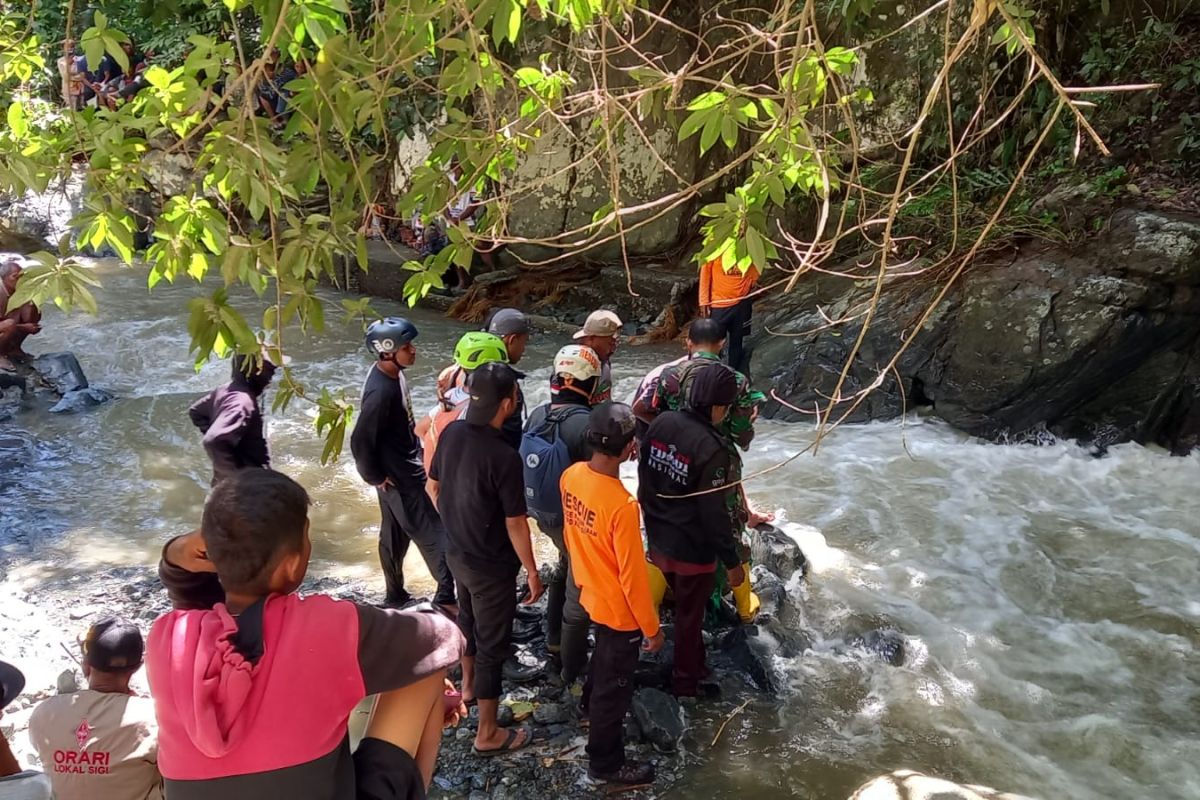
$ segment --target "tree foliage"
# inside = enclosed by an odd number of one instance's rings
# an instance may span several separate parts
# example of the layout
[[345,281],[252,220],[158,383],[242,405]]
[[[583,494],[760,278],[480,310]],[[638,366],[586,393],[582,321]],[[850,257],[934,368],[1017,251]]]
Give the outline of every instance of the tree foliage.
[[[74,221],[75,247],[110,247],[128,264],[135,264],[135,233],[148,225],[130,210],[130,197],[153,190],[148,178],[162,159],[183,158],[191,168],[187,189],[162,198],[150,227],[154,240],[142,256],[150,284],[220,277],[221,288],[191,304],[188,326],[198,364],[214,353],[256,352],[264,335],[283,348],[292,332],[323,328],[326,313],[316,288],[346,254],[367,266],[360,222],[389,182],[398,139],[421,125],[430,130],[431,156],[410,177],[398,211],[434,215],[470,185],[486,197],[478,224],[450,226],[448,247],[424,262],[409,262],[405,296],[413,303],[437,286],[450,265],[469,267],[476,241],[535,243],[561,257],[625,238],[640,226],[701,199],[702,241],[696,260],[719,259],[724,268],[781,264],[787,286],[828,259],[851,234],[876,243],[879,283],[895,268],[893,224],[902,208],[935,176],[952,172],[986,118],[956,132],[947,160],[914,176],[912,157],[924,123],[949,95],[949,75],[970,50],[1017,63],[1044,82],[1055,80],[1036,59],[1030,11],[1015,3],[977,0],[966,15],[941,2],[913,17],[942,10],[944,55],[912,126],[896,144],[903,153],[893,188],[880,192],[861,181],[868,153],[860,128],[874,96],[863,82],[859,48],[826,43],[822,29],[829,10],[809,1],[713,2],[700,31],[682,32],[697,54],[679,68],[639,45],[648,29],[680,27],[655,4],[636,0],[147,0],[95,0],[86,9],[67,1],[53,20],[46,4],[0,14],[0,97],[9,123],[0,135],[0,192],[18,196],[71,172],[73,159],[86,158],[86,211]],[[532,241],[507,227],[512,197],[538,188],[517,175],[541,138],[566,129],[582,156],[609,175],[610,201],[586,223],[552,237]],[[126,37],[153,44],[172,18],[182,20],[147,75],[148,88],[114,110],[58,111],[35,96],[62,48],[46,31],[75,32],[90,62],[106,53],[121,61]],[[649,202],[632,203],[622,186],[618,142],[646,137],[643,126],[650,120],[668,120],[681,144],[709,157],[710,173]],[[15,299],[94,309],[87,275],[62,248],[61,257],[43,255]],[[256,113],[255,90],[264,76],[264,54],[276,47],[309,70],[288,85],[293,113],[282,131]],[[275,404],[303,397],[319,405],[317,427],[328,436],[327,457],[337,456],[351,409],[343,393],[301,386],[288,371]],[[269,301],[262,320],[244,320],[228,301],[240,286]],[[798,202],[814,210],[804,236],[780,222]],[[1086,121],[1054,81],[1057,115],[1066,108],[1086,131]],[[833,13],[845,17],[869,12],[873,0],[852,0]],[[357,320],[366,308],[349,302],[342,311]],[[456,183],[447,170],[454,162],[463,170]]]

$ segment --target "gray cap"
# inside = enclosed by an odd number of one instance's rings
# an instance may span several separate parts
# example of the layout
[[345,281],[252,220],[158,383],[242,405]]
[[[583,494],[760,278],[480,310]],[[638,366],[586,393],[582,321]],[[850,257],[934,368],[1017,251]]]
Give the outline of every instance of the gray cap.
[[487,324],[486,331],[497,336],[504,336],[518,334],[526,334],[530,332],[529,320],[524,313],[515,308],[503,308],[492,314]]

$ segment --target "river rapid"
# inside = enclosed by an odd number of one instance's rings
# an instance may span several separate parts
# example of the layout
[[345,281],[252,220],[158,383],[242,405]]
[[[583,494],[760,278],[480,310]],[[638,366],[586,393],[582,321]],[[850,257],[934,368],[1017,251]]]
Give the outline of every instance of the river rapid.
[[[902,423],[843,427],[824,440],[816,455],[805,455],[749,484],[752,501],[820,531],[796,527],[814,569],[799,593],[812,646],[802,657],[777,664],[788,683],[783,696],[756,701],[732,721],[715,748],[707,736],[690,742],[686,780],[665,796],[714,798],[779,797],[843,798],[874,775],[904,767],[1044,798],[1200,798],[1200,562],[1200,457],[1177,459],[1130,443],[1098,459],[1074,444],[998,446],[968,439],[933,419],[911,418]],[[227,361],[193,370],[184,309],[196,286],[160,286],[147,294],[144,273],[101,264],[100,317],[47,313],[44,333],[27,343],[31,352],[74,351],[92,383],[115,393],[117,401],[78,416],[26,413],[0,427],[28,435],[34,453],[23,472],[0,471],[0,560],[9,581],[33,591],[46,578],[123,564],[153,564],[165,539],[198,524],[210,469],[185,408],[228,375]],[[298,400],[286,413],[268,415],[274,466],[296,477],[313,494],[313,575],[364,581],[371,593],[382,594],[376,556],[377,506],[346,453],[338,464],[322,467],[311,407]],[[358,327],[342,327],[331,306],[327,332],[289,345],[297,378],[306,385],[344,388],[355,403],[369,362]],[[406,312],[420,328],[418,364],[408,372],[416,409],[429,409],[434,377],[464,326],[417,309]],[[763,422],[747,465],[750,471],[776,464],[813,441],[810,427]],[[899,668],[841,646],[846,631],[884,624],[906,635],[907,659]],[[625,398],[650,367],[677,354],[674,347],[622,348],[613,362],[619,397]],[[523,363],[530,404],[545,399],[550,356],[568,337],[560,334],[535,337]],[[409,565],[413,576],[425,572],[413,548]],[[377,301],[381,313],[402,312],[398,304]]]

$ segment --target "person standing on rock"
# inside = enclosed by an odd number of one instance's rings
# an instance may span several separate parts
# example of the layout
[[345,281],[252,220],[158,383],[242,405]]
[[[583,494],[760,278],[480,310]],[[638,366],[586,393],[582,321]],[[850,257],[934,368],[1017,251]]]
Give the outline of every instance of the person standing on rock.
[[[491,315],[485,327],[486,332],[499,337],[503,340],[508,356],[508,363],[515,367],[521,360],[529,342],[531,330],[528,319],[524,313],[515,308],[502,308]],[[518,372],[518,406],[505,422],[502,432],[506,441],[515,448],[520,448],[526,408],[525,399],[520,381],[526,376]]]
[[738,546],[741,523],[731,515],[731,495],[737,488],[730,482],[734,467],[728,446],[717,428],[737,399],[738,387],[735,373],[724,365],[714,364],[698,372],[690,386],[686,409],[665,412],[654,419],[640,448],[638,498],[643,511],[651,561],[662,571],[675,599],[675,656],[672,689],[677,696],[697,696],[706,673],[702,630],[707,602],[714,588],[716,569],[724,567],[730,588],[740,586],[746,579]]
[[589,773],[594,779],[629,785],[641,785],[653,781],[655,772],[652,764],[625,760],[623,733],[624,719],[632,701],[640,651],[658,652],[664,644],[664,636],[652,598],[641,536],[638,504],[621,483],[618,468],[636,454],[635,418],[629,405],[610,402],[594,407],[589,415],[586,439],[592,450],[589,463],[575,463],[564,472],[561,482],[564,513],[564,537],[572,566],[572,580],[578,585],[581,603],[596,626],[596,646],[582,700],[590,721],[588,745]]
[[593,312],[588,316],[582,328],[573,335],[577,343],[591,348],[599,357],[601,362],[601,376],[593,401],[598,404],[612,399],[612,384],[611,359],[618,346],[618,337],[623,323],[614,312],[602,309]]
[[[4,800],[51,800],[52,795],[50,782],[44,774],[31,770],[22,770],[4,734],[0,731],[0,797]],[[3,709],[16,700],[25,687],[25,677],[17,668],[10,664],[0,661],[0,720],[3,715]]]
[[232,378],[230,382],[214,390],[191,406],[188,411],[191,421],[202,433],[204,447],[213,465],[213,485],[240,470],[248,468],[270,468],[269,450],[264,430],[262,399],[276,371],[276,365],[264,354],[258,356],[238,354],[232,358]]
[[23,350],[23,343],[28,336],[35,335],[41,331],[41,313],[31,301],[10,309],[10,300],[15,293],[23,272],[21,265],[15,261],[10,260],[0,264],[0,369],[9,370],[14,369],[13,359],[24,360],[29,357]]
[[414,602],[404,583],[403,560],[411,542],[415,542],[438,587],[433,601],[449,611],[456,611],[454,580],[445,560],[445,532],[439,515],[427,493],[420,439],[416,436],[411,400],[404,370],[415,363],[417,353],[413,341],[419,333],[415,325],[402,317],[390,317],[373,322],[366,331],[366,347],[377,358],[369,371],[363,389],[358,418],[351,436],[351,449],[359,475],[377,491],[381,512],[379,553],[386,589],[383,605],[396,609]]
[[56,800],[90,800],[97,797],[115,800],[156,800],[162,797],[162,779],[158,766],[158,732],[153,699],[136,696],[130,687],[130,680],[143,664],[144,644],[141,632],[134,623],[110,617],[91,626],[82,644],[82,668],[89,688],[48,698],[35,707],[29,722],[30,737],[43,764],[70,765],[72,761],[83,770],[55,770],[49,775]]
[[530,536],[520,456],[502,438],[501,427],[516,405],[516,372],[506,364],[490,363],[472,372],[468,385],[470,400],[464,419],[451,423],[442,435],[431,469],[429,491],[446,522],[447,557],[458,584],[459,601],[458,623],[468,643],[463,662],[463,689],[466,700],[479,702],[479,723],[474,744],[476,756],[500,755],[526,747],[531,742],[531,731],[521,728],[502,729],[497,722],[505,659],[511,654],[515,581],[522,565],[528,576],[529,595],[523,604],[532,606],[543,592]]
[[579,589],[573,580],[563,536],[564,511],[559,480],[570,465],[587,461],[592,455],[586,438],[589,413],[600,375],[600,360],[594,351],[582,345],[567,345],[556,354],[550,382],[550,401],[536,408],[530,415],[522,444],[527,505],[540,530],[550,538],[560,553],[558,567],[549,586],[546,616],[547,647],[551,655],[558,655],[562,665],[562,677],[569,684],[581,674],[587,659],[587,644],[590,622],[579,600]]
[[704,262],[700,272],[699,301],[701,316],[711,318],[720,325],[728,345],[726,363],[742,374],[749,375],[750,353],[745,346],[745,339],[750,336],[752,328],[752,297],[759,275],[759,269],[752,264],[744,268],[733,265],[727,269],[723,266],[721,257]]

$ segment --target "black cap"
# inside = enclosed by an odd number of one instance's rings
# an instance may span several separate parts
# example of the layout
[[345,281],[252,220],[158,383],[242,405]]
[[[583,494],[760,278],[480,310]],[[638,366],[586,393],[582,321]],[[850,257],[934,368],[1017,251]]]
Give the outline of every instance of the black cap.
[[141,631],[135,624],[116,618],[107,618],[96,623],[89,630],[83,643],[84,658],[87,665],[94,669],[107,672],[124,672],[134,670],[141,666],[144,654],[144,643]]
[[723,364],[715,362],[698,370],[692,381],[688,397],[688,405],[694,409],[709,408],[715,406],[730,406],[736,401],[738,390],[736,375],[730,368]]
[[24,675],[14,666],[5,662],[0,662],[0,710],[13,702],[22,691],[25,685]]
[[466,422],[484,425],[489,423],[495,415],[502,401],[513,396],[517,383],[518,374],[509,365],[497,362],[491,362],[474,370],[468,377],[467,386],[470,397],[470,401],[465,414]]
[[492,314],[486,326],[486,332],[502,337],[508,335],[525,334],[530,332],[529,322],[525,314],[516,308],[503,308]]
[[608,452],[621,451],[633,439],[636,427],[636,419],[630,406],[620,402],[604,402],[592,408],[589,415],[587,431],[587,441],[593,445],[598,445]]

